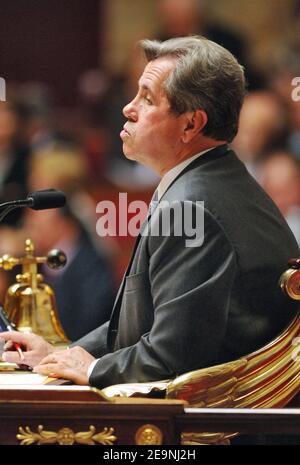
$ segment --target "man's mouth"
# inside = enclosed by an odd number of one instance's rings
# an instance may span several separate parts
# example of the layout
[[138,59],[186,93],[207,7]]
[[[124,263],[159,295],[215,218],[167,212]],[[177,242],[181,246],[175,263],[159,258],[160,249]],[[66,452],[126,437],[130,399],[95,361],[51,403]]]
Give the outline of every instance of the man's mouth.
[[120,134],[121,139],[122,138],[130,136],[130,134],[126,127],[124,125],[123,128]]

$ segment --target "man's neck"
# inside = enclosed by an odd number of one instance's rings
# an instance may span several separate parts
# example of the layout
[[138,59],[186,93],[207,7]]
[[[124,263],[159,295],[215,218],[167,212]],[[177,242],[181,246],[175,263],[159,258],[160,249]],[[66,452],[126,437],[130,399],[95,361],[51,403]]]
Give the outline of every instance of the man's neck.
[[186,148],[171,159],[167,159],[164,164],[163,162],[156,170],[161,178],[167,173],[175,167],[185,161],[193,157],[197,154],[201,153],[219,146],[227,142],[225,141],[212,141],[210,140],[206,142],[204,141],[200,144],[198,143],[193,145]]
[[186,167],[196,159],[200,157],[204,154],[213,149],[210,148],[198,153],[191,157],[184,160],[180,163],[175,166],[164,175],[161,180],[157,188],[158,196],[158,200],[160,200],[169,187],[173,182]]

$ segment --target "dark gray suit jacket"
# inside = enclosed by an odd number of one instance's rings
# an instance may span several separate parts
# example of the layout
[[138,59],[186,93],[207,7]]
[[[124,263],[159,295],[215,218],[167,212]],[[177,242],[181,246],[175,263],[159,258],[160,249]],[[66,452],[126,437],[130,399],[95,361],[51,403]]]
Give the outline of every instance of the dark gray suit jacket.
[[204,243],[199,247],[186,247],[186,236],[143,236],[138,240],[136,250],[116,300],[110,321],[76,342],[99,359],[90,377],[90,384],[98,387],[127,382],[141,382],[171,378],[188,371],[235,359],[260,347],[277,335],[295,315],[296,309],[281,292],[278,286],[278,278],[287,267],[287,259],[299,255],[299,249],[291,232],[275,205],[250,175],[234,153],[226,146],[221,146],[206,153],[190,164],[174,181],[163,196],[163,200],[184,202],[188,200],[195,206],[197,201],[204,201]]

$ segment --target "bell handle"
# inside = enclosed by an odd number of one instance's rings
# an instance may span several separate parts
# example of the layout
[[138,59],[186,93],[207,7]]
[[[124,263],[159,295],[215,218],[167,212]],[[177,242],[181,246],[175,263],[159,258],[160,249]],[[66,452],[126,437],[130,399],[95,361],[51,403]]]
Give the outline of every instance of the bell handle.
[[23,264],[22,263],[22,259],[16,258],[11,256],[7,254],[6,254],[1,257],[0,258],[0,268],[2,268],[7,271],[8,270],[12,270],[15,266]]

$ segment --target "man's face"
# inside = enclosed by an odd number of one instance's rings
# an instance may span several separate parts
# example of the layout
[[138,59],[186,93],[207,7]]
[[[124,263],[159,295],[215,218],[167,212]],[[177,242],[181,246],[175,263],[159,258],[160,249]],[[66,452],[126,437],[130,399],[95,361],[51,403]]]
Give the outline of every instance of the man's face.
[[170,73],[175,67],[176,63],[175,59],[169,58],[159,58],[148,63],[139,81],[139,86],[137,95],[123,110],[124,115],[128,119],[120,135],[123,141],[123,152],[127,158],[138,161],[143,164],[151,167],[160,174],[164,170],[170,159],[173,159],[180,152],[181,146],[181,118],[172,113],[167,96],[163,88],[163,84]]

